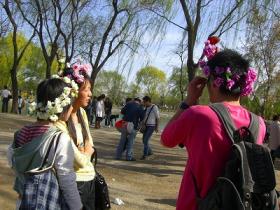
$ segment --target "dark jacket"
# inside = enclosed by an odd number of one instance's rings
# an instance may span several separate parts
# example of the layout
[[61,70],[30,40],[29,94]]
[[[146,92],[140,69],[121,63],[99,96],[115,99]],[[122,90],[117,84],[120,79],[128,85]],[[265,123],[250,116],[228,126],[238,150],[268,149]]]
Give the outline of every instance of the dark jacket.
[[142,106],[136,102],[133,101],[128,103],[122,108],[121,112],[124,116],[123,115],[123,120],[129,122],[133,122],[135,130],[138,126],[139,122],[143,120],[145,113],[145,112]]

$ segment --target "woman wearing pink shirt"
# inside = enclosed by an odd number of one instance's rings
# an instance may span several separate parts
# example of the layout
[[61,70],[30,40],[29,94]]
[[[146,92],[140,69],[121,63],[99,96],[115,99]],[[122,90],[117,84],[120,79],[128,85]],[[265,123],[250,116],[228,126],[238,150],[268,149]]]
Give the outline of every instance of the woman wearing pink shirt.
[[[222,103],[226,108],[231,116],[236,128],[244,126],[248,127],[250,120],[250,114],[245,108],[240,105],[240,97],[249,95],[253,90],[253,83],[256,79],[256,75],[255,70],[249,67],[249,62],[236,52],[231,50],[225,50],[218,53],[214,52],[210,55],[205,52],[205,56],[208,58],[208,62],[200,63],[206,78],[201,77],[197,77],[188,85],[188,95],[176,113],[166,126],[162,134],[161,139],[162,144],[168,147],[174,147],[179,144],[183,144],[186,148],[188,156],[188,160],[183,177],[177,202],[177,210],[195,210],[198,208],[196,200],[197,194],[203,199],[215,183],[217,177],[221,175],[230,153],[232,143],[227,134],[223,125],[215,112],[209,106],[197,105],[200,97],[205,86],[207,86],[209,97],[211,103]],[[264,122],[260,117],[259,133],[257,143],[262,144],[265,134],[265,126]],[[194,184],[193,177],[195,179],[198,192],[196,193],[196,189]]]

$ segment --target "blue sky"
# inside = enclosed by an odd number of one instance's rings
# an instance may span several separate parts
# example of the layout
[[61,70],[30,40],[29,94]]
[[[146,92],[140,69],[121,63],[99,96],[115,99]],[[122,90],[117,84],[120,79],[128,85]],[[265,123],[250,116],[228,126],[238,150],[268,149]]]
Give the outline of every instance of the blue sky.
[[[166,33],[164,38],[159,46],[154,44],[144,51],[140,49],[139,52],[134,55],[134,61],[132,66],[128,66],[121,70],[119,72],[130,81],[133,81],[138,70],[147,65],[151,65],[156,67],[164,71],[168,77],[171,75],[173,67],[180,66],[180,58],[174,52],[177,48],[181,40],[183,30],[178,27],[173,25],[169,23],[167,27]],[[243,24],[238,27],[238,34],[234,33],[234,29],[225,34],[221,38],[221,44],[229,48],[234,48],[240,51],[244,42],[245,38],[245,33],[246,29]],[[195,62],[200,56],[203,48],[203,44],[207,37],[207,31],[212,30],[205,21],[204,23],[201,23],[201,27],[207,27],[204,34],[200,33],[198,39],[194,54],[195,58]],[[118,69],[118,59],[122,59],[122,54],[116,54],[116,55],[109,59],[107,64],[104,67],[105,70],[113,70]],[[186,24],[182,10],[178,7],[178,11],[173,21],[182,26]],[[145,39],[149,40],[149,34],[146,34],[143,38],[145,43]]]
[[[143,67],[147,65],[151,65],[156,67],[164,71],[168,76],[172,73],[172,68],[180,65],[180,61],[178,55],[175,55],[174,51],[175,51],[179,44],[181,39],[183,30],[177,27],[172,24],[167,25],[166,33],[162,41],[158,44],[153,44],[145,50],[141,49],[134,55],[134,61],[132,65],[125,68],[122,73],[129,81],[133,80],[137,71]],[[108,69],[111,70],[116,68],[118,61],[118,54],[117,54],[111,58],[105,66],[104,69]],[[185,23],[184,19],[180,11],[176,16],[174,20],[177,23],[183,26]],[[149,42],[151,38],[149,34],[145,34],[143,42],[144,44]]]

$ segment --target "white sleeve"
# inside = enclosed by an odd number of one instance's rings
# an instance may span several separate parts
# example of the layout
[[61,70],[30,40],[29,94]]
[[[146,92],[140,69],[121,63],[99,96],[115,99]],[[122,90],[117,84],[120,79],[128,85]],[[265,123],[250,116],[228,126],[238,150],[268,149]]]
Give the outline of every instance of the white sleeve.
[[7,152],[7,156],[8,164],[12,169],[12,160],[13,152],[12,145],[11,143],[8,147]]
[[156,119],[159,119],[160,117],[158,106],[155,105],[154,110],[155,115]]
[[[56,151],[56,156],[54,164],[54,168],[55,168],[58,179],[59,185],[64,198],[68,206],[71,210],[80,210],[82,207],[82,205],[76,182],[76,175],[74,171],[73,165],[74,159],[74,152],[71,144],[71,140],[69,136],[64,133],[62,133],[59,140]],[[54,154],[54,147],[52,147],[52,152],[51,150],[50,155]]]

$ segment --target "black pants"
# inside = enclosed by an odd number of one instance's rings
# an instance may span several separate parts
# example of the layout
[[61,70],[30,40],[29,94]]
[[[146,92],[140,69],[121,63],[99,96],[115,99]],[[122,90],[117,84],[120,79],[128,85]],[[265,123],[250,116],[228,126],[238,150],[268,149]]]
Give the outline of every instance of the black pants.
[[111,113],[107,113],[105,116],[105,126],[110,126],[111,124],[111,120],[110,119]]
[[83,205],[83,210],[95,210],[95,184],[94,180],[90,180],[92,181],[82,182],[77,182],[77,185],[78,189],[81,199],[81,201]]
[[7,97],[8,98],[3,98],[2,103],[2,112],[8,112],[8,106],[9,98]]

